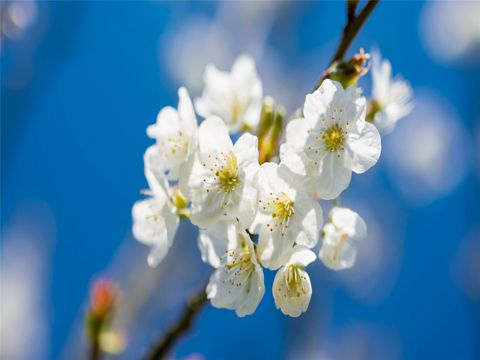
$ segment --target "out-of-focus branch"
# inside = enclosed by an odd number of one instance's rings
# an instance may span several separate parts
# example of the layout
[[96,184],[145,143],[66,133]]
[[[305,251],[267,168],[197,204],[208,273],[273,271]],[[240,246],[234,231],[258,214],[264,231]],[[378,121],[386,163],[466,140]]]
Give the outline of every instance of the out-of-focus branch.
[[166,357],[173,346],[179,339],[182,336],[190,330],[193,321],[207,301],[206,290],[207,283],[197,293],[188,300],[184,309],[178,318],[167,330],[163,335],[153,346],[148,354],[144,358],[144,360],[156,360],[163,359]]
[[96,341],[91,344],[91,346],[89,356],[89,360],[100,360],[101,358],[101,353],[99,343]]

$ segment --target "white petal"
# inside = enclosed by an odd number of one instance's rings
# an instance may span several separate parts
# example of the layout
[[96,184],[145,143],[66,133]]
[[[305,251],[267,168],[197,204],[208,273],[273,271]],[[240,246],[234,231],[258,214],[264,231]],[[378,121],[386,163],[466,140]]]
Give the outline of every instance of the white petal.
[[167,244],[163,243],[161,244],[157,244],[153,246],[152,247],[149,254],[147,258],[147,262],[150,267],[157,267],[165,257],[168,253],[169,247]]
[[250,56],[243,55],[236,60],[232,67],[232,72],[231,72],[237,96],[240,102],[247,103],[261,100],[262,96],[262,84],[257,74],[254,61]]
[[205,88],[201,98],[195,100],[195,107],[199,115],[200,115],[206,118],[215,115],[220,117],[225,120],[229,119],[230,113],[231,99],[234,93],[233,85],[230,74],[219,70],[213,64],[208,64],[205,71],[204,76]]
[[285,132],[285,143],[281,146],[286,148],[291,151],[298,152],[303,151],[305,147],[306,141],[308,136],[308,132],[312,126],[310,121],[309,121],[304,118],[298,119],[293,119],[289,121],[286,127]]
[[149,198],[135,203],[132,210],[132,216],[134,221],[132,230],[136,239],[145,244],[153,247],[148,258],[148,262],[150,266],[157,266],[167,253],[172,243],[178,227],[179,220],[173,209],[166,203],[165,199],[157,198]]
[[258,148],[258,138],[250,133],[245,133],[237,140],[233,148],[233,150],[237,158],[237,162],[239,167],[243,167],[247,166],[251,164],[256,164],[258,168],[258,155],[259,157]]
[[247,173],[243,179],[244,184],[239,195],[239,199],[237,208],[231,212],[238,220],[243,228],[249,228],[253,221],[255,217],[257,207],[258,199],[258,194],[257,190],[253,185],[253,180],[256,175],[256,170],[259,166],[251,165],[243,170]]
[[235,245],[236,237],[236,227],[234,223],[230,223],[225,221],[217,222],[213,227],[199,232],[198,245],[201,252],[202,261],[211,265],[212,267],[217,268],[221,266],[221,259],[225,254],[228,249]]
[[219,268],[211,275],[207,290],[207,297],[211,302],[214,307],[236,310],[236,314],[240,317],[252,314],[255,311],[264,295],[264,280],[263,271],[258,264],[247,282],[238,287],[229,283],[230,275],[224,266]]
[[271,270],[275,270],[285,264],[292,249],[294,244],[292,240],[287,236],[280,236],[280,230],[271,231],[265,226],[260,228],[259,241],[257,249],[262,266]]
[[365,238],[367,234],[367,229],[366,225],[364,221],[359,214],[347,208],[338,207],[334,207],[331,211],[329,216],[332,222],[336,227],[349,235],[349,237],[359,240],[361,240]]
[[279,165],[275,163],[271,162],[266,162],[261,165],[257,173],[256,179],[256,183],[260,193],[260,197],[270,193],[277,194],[284,192],[288,196],[293,199],[295,195],[295,190],[288,184],[286,180],[279,175]]
[[318,89],[311,94],[308,94],[305,101],[303,111],[305,118],[318,120],[323,115],[324,115],[332,102],[335,96],[338,92],[343,93],[344,91],[343,86],[339,82],[326,79],[322,83],[319,89]]
[[[158,184],[159,180],[165,177],[166,168],[164,167],[165,163],[163,157],[159,153],[158,147],[156,145],[152,145],[147,148],[144,154],[144,164],[146,177],[149,184],[150,189],[155,193],[158,189]],[[146,176],[148,172],[150,175]]]
[[182,129],[192,135],[196,132],[197,122],[192,102],[187,90],[183,86],[178,90],[179,102],[178,107],[178,111],[182,125]]
[[166,133],[173,132],[177,131],[180,127],[180,120],[179,115],[176,109],[170,106],[168,106],[161,109],[157,116],[156,123],[157,124],[151,125],[147,128],[147,135],[152,138],[156,138]]
[[326,155],[321,164],[320,173],[315,179],[312,179],[315,185],[315,189],[319,197],[326,200],[330,200],[338,197],[342,191],[348,187],[351,179],[351,170],[344,167],[343,162],[343,154],[340,154],[340,159],[336,153],[330,153]]
[[377,49],[371,52],[372,59],[371,64],[372,64],[371,71],[373,83],[373,98],[383,104],[388,96],[391,77],[391,63],[387,60],[382,61],[381,55]]
[[222,208],[223,197],[217,193],[211,192],[203,198],[201,202],[193,203],[193,197],[192,199],[192,203],[190,219],[193,224],[201,228],[206,228],[210,227],[219,221],[228,219],[224,217],[224,212]]
[[379,133],[375,126],[370,123],[365,123],[365,126],[363,130],[359,135],[354,134],[347,136],[346,147],[346,151],[350,160],[352,170],[357,173],[360,174],[366,171],[377,162],[381,152],[381,138]]
[[200,152],[205,153],[209,153],[215,151],[218,153],[231,151],[233,149],[233,145],[231,140],[228,134],[228,129],[223,121],[219,117],[213,116],[208,118],[202,122],[199,128],[199,142]]
[[319,253],[319,258],[323,261],[324,265],[333,270],[341,270],[350,268],[354,265],[356,258],[356,247],[349,241],[345,242],[340,248],[334,243],[330,243],[326,237],[324,243],[323,243]]
[[299,271],[301,278],[301,282],[299,285],[301,289],[298,293],[294,291],[288,291],[289,287],[286,282],[287,271],[287,267],[284,267],[277,272],[274,281],[272,291],[274,298],[276,307],[281,310],[283,314],[288,315],[293,317],[297,317],[307,310],[310,302],[312,291],[310,279],[307,272],[299,269]]
[[300,266],[305,267],[311,263],[316,259],[316,257],[315,253],[306,247],[304,246],[298,245],[293,248],[287,261],[286,264],[291,265],[296,265]]
[[323,224],[323,214],[320,205],[311,197],[304,193],[297,193],[294,206],[295,212],[289,224],[289,233],[297,234],[294,237],[296,243],[300,245],[304,245],[309,248],[313,247],[317,244],[321,228]]

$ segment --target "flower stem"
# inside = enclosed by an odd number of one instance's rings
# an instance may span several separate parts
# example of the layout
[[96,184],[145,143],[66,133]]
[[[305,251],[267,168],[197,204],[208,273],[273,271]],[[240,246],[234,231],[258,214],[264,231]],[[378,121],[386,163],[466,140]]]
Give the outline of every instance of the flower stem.
[[189,331],[192,326],[193,321],[207,302],[206,289],[207,283],[202,288],[187,301],[184,310],[177,319],[167,330],[161,338],[156,341],[148,354],[142,359],[147,360],[153,360],[164,359],[175,344],[180,338],[182,336]]

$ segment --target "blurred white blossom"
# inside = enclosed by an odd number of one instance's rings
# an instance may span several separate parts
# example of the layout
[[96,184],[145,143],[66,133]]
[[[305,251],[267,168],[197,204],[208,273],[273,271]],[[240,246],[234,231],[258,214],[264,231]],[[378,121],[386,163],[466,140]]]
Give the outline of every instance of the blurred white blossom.
[[53,220],[49,211],[43,206],[22,205],[16,212],[12,219],[6,225],[2,234],[2,240],[0,248],[1,259],[0,264],[1,289],[0,296],[0,358],[16,360],[45,359],[48,351],[49,337],[49,327],[47,300],[48,279],[49,273],[47,257],[55,236]]
[[326,266],[334,270],[340,270],[350,268],[355,264],[357,253],[357,243],[360,244],[367,235],[367,228],[363,219],[355,212],[347,208],[339,207],[334,207],[330,212],[329,219],[322,232],[323,242],[320,250],[319,257]]
[[472,158],[471,140],[463,126],[456,111],[447,99],[439,96],[428,90],[420,90],[416,96],[417,100],[415,109],[405,119],[390,136],[386,146],[386,162],[390,177],[406,199],[417,205],[425,205],[453,191],[463,179],[471,164]]
[[218,70],[213,64],[208,64],[204,74],[204,81],[205,85],[202,96],[195,101],[195,106],[198,114],[206,118],[213,116],[217,116],[225,122],[231,132],[237,132],[242,129],[255,129],[259,121],[260,114],[262,103],[262,83],[256,71],[253,59],[249,56],[243,55],[238,58],[233,65],[230,73]]
[[424,44],[429,53],[436,59],[443,62],[448,62],[460,58],[466,58],[470,55],[477,59],[480,53],[480,1],[432,1],[426,3],[422,15],[420,26],[420,30]]
[[392,131],[398,121],[409,113],[413,109],[412,94],[412,90],[409,84],[399,77],[393,79],[392,74],[391,64],[388,60],[382,59],[379,51],[372,51],[372,65],[371,70],[373,82],[372,100],[369,104],[369,111],[370,119],[381,133],[388,133]]
[[179,216],[177,207],[170,197],[177,195],[169,187],[168,183],[165,179],[156,177],[148,168],[145,171],[146,177],[149,184],[148,198],[135,203],[132,209],[133,225],[132,231],[137,240],[151,247],[150,253],[148,257],[148,264],[155,268],[164,258],[173,242],[179,223]]

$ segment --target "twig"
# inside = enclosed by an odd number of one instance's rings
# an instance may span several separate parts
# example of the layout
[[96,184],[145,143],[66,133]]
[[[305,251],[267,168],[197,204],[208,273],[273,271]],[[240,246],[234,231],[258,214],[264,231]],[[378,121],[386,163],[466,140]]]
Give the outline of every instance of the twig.
[[379,0],[369,0],[362,10],[358,16],[355,16],[355,11],[358,5],[358,1],[347,1],[347,22],[343,30],[341,39],[334,56],[331,61],[331,64],[343,58],[348,48],[356,36],[363,25],[379,2]]
[[356,9],[357,9],[359,2],[359,0],[347,0],[347,21],[349,22],[353,22],[355,18]]
[[100,360],[101,358],[101,353],[98,341],[93,341],[91,345],[89,357],[90,360]]
[[176,341],[190,329],[193,321],[205,304],[207,300],[206,291],[206,283],[186,304],[186,306],[180,316],[172,325],[162,337],[162,338],[158,340],[150,351],[144,358],[144,360],[155,360],[164,359]]
[[[347,0],[347,17],[346,24],[343,29],[341,38],[334,56],[331,60],[330,66],[336,62],[343,59],[344,56],[349,47],[361,28],[380,0],[369,0],[358,16],[354,16],[360,0]],[[318,89],[323,81],[328,76],[328,71],[325,71],[315,85],[314,90]]]

